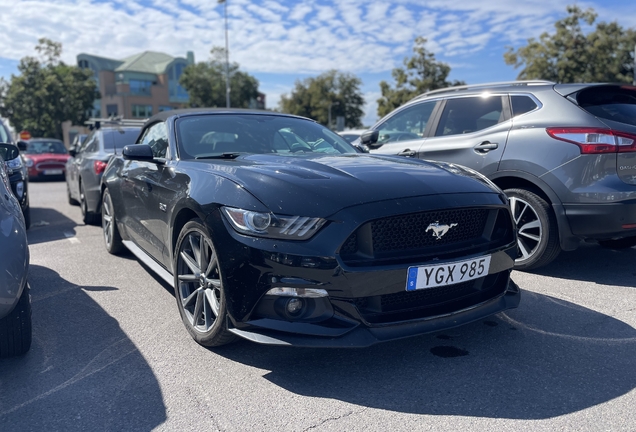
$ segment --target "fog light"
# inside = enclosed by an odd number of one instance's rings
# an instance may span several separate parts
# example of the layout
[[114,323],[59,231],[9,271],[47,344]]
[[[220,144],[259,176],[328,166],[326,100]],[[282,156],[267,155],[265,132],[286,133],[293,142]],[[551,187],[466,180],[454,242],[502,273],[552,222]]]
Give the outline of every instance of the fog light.
[[291,315],[295,315],[299,313],[302,309],[304,304],[303,303],[302,299],[298,298],[291,298],[287,301],[286,306],[286,308],[287,312]]
[[327,297],[328,295],[327,291],[323,289],[309,288],[293,288],[282,287],[278,288],[272,288],[265,294],[272,295],[286,296],[303,297],[312,298]]
[[24,192],[24,183],[21,181],[16,184],[16,194],[19,199],[22,199]]

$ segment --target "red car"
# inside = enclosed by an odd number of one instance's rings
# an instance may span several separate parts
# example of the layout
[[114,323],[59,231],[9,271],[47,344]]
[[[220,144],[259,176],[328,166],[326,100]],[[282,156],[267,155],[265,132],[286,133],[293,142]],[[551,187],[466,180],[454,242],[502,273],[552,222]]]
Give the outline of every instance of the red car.
[[65,174],[65,166],[67,161],[70,157],[66,148],[61,140],[46,138],[34,138],[24,142],[26,148],[23,152],[26,167],[28,171],[29,179],[56,178],[62,178]]

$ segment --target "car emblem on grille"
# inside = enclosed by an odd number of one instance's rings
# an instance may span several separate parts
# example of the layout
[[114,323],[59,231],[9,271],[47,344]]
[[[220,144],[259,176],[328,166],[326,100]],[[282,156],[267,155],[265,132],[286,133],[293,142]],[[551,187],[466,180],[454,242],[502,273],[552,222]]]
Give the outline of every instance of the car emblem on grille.
[[459,224],[455,223],[451,223],[450,225],[443,224],[445,225],[440,225],[438,221],[434,222],[436,223],[432,223],[427,227],[425,232],[428,232],[429,230],[433,230],[433,236],[438,240],[442,238],[451,228],[456,226]]

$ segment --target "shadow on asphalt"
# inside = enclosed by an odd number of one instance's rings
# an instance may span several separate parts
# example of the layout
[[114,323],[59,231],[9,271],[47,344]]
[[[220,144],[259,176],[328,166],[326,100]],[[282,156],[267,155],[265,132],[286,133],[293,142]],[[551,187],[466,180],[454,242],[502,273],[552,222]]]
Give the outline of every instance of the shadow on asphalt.
[[569,252],[562,252],[556,260],[544,267],[530,272],[535,274],[557,278],[590,282],[605,285],[632,287],[636,287],[636,248],[617,250],[607,249],[595,244],[584,244],[579,249]]
[[31,207],[31,227],[27,231],[27,235],[29,244],[35,244],[53,241],[75,236],[75,228],[77,225],[74,221],[56,210],[48,208]]
[[[0,361],[0,428],[7,431],[30,430],[97,431],[136,430],[152,430],[166,420],[166,412],[160,387],[149,365],[115,320],[84,292],[84,288],[69,282],[50,269],[31,264],[29,272],[33,306],[33,346],[25,356]],[[112,291],[116,287],[90,287],[90,291]],[[62,313],[69,310],[75,313]]]
[[331,349],[299,349],[263,346],[244,341],[212,350],[217,354],[238,362],[269,371],[263,378],[287,390],[305,396],[334,399],[361,406],[406,413],[436,415],[450,415],[518,419],[546,419],[578,411],[604,403],[632,391],[636,386],[636,375],[633,367],[636,356],[636,329],[621,321],[569,302],[525,291],[520,308],[465,326],[440,333],[353,350]]

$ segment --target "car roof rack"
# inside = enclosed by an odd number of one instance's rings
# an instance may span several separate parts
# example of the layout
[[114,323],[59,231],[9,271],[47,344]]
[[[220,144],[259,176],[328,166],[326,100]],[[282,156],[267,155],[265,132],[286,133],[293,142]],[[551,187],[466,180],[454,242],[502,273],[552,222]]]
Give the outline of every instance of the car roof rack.
[[424,98],[433,95],[464,90],[471,90],[483,88],[503,87],[510,86],[521,86],[544,85],[553,85],[557,83],[547,80],[518,80],[514,81],[507,81],[487,83],[464,85],[443,88],[430,91],[416,97],[414,99]]
[[110,117],[106,118],[90,118],[84,123],[91,129],[98,129],[103,126],[134,127],[141,127],[146,123],[147,119],[125,119],[121,117]]

